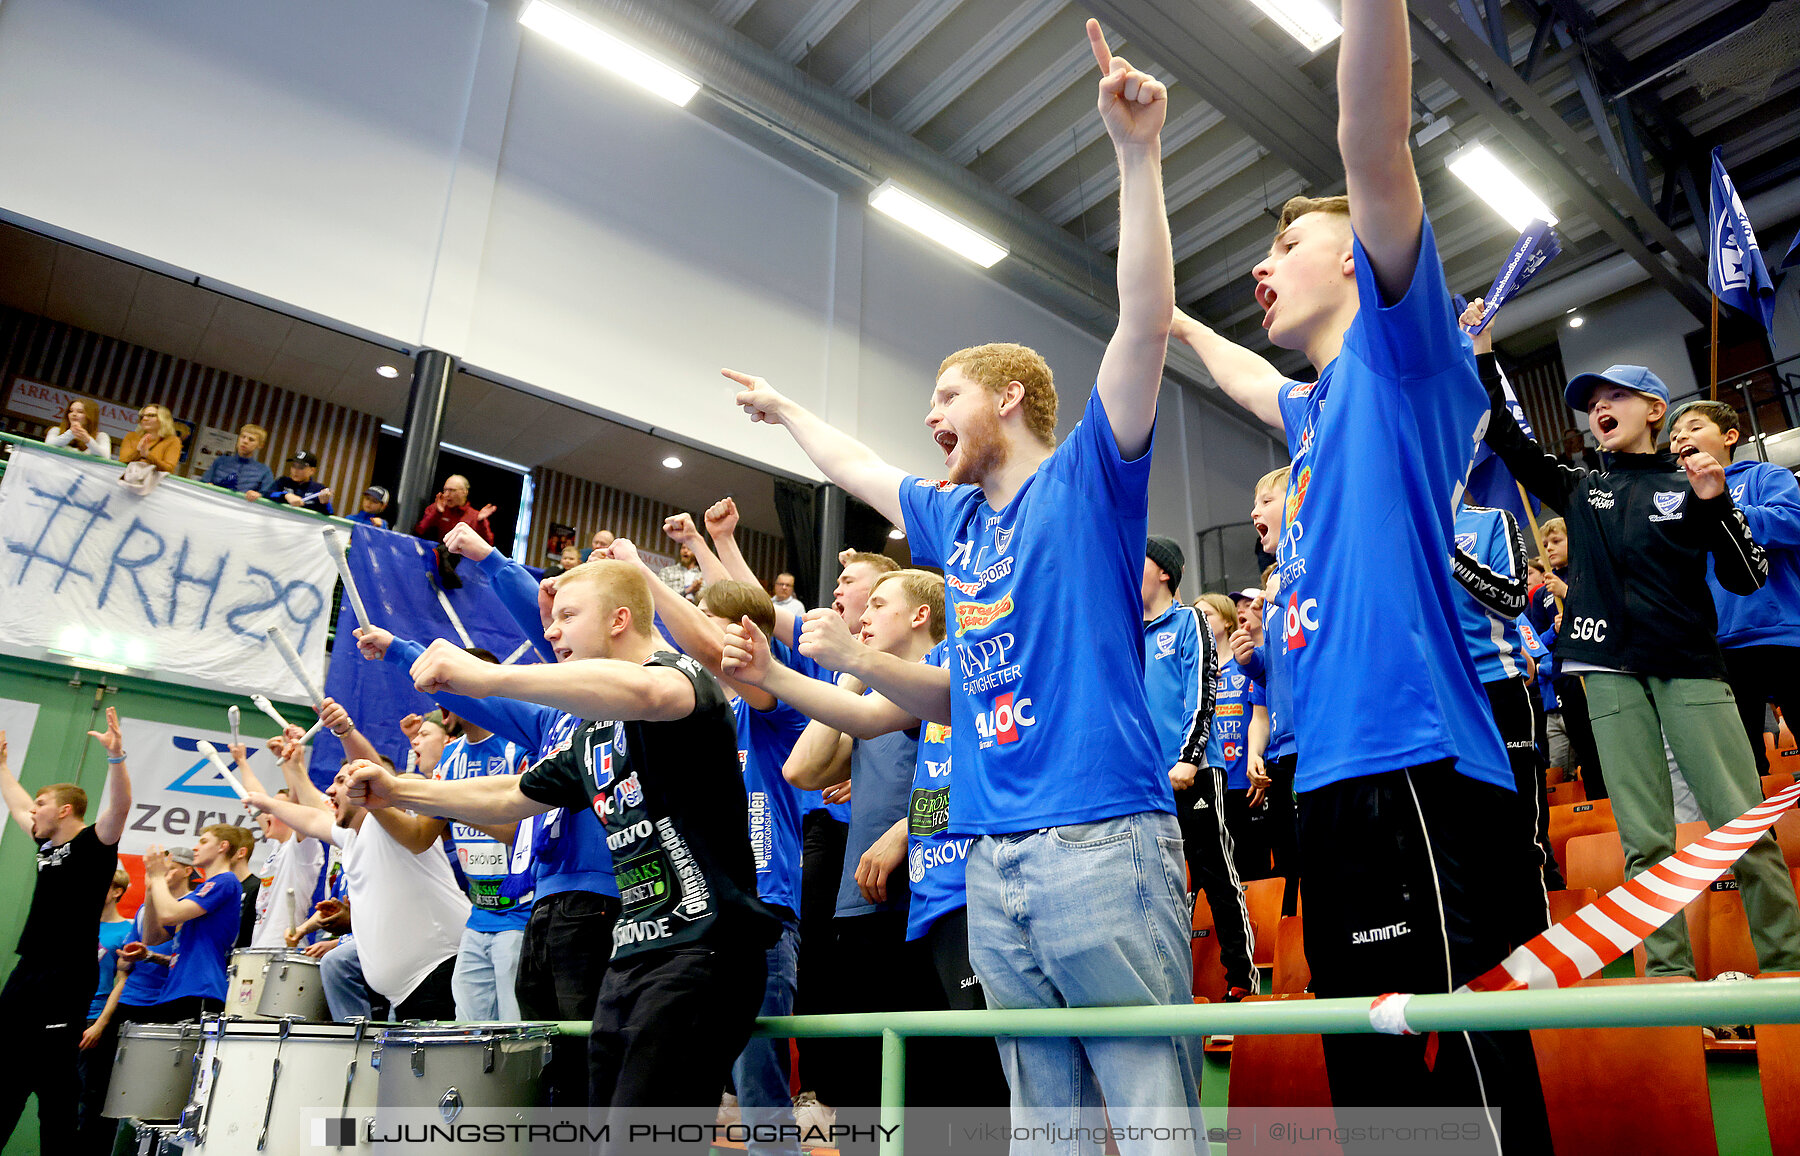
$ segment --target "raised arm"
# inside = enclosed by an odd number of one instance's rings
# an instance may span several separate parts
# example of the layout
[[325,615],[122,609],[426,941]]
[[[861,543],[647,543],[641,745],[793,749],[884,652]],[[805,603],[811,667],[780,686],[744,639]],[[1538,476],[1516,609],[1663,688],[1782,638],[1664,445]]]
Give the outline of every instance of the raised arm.
[[1490,415],[1484,441],[1500,458],[1515,479],[1542,502],[1560,513],[1565,511],[1574,489],[1585,475],[1586,470],[1564,464],[1534,441],[1526,437],[1506,402],[1503,390],[1504,379],[1494,354],[1487,353],[1476,356],[1477,369],[1490,400]]
[[1260,355],[1224,337],[1177,307],[1173,315],[1171,337],[1183,341],[1201,358],[1209,374],[1226,394],[1256,417],[1275,430],[1285,430],[1279,403],[1280,389],[1289,380],[1275,366]]
[[144,943],[149,946],[156,946],[172,937],[169,928],[176,927],[207,914],[208,909],[197,901],[189,898],[176,899],[169,890],[166,879],[168,863],[167,855],[159,845],[152,845],[146,852],[144,858],[145,884],[145,902],[151,914],[144,922]]
[[853,639],[841,618],[827,607],[806,612],[796,650],[827,668],[851,674],[912,716],[925,721],[950,725],[951,679],[948,670],[923,662],[912,661],[868,647]]
[[445,536],[444,549],[471,559],[487,577],[491,588],[509,615],[527,638],[541,661],[555,662],[556,656],[542,635],[547,623],[540,604],[540,584],[525,567],[511,560],[465,523],[458,523]]
[[28,836],[32,837],[32,823],[31,818],[34,807],[33,795],[25,791],[9,767],[6,732],[0,729],[0,792],[4,797],[7,809],[13,820]]
[[1484,558],[1454,546],[1452,553],[1453,577],[1493,617],[1510,622],[1525,610],[1528,594],[1525,579],[1525,550],[1516,519],[1507,511],[1499,510],[1499,532],[1489,536],[1490,540],[1484,544]]
[[104,803],[93,824],[96,836],[103,845],[116,846],[120,841],[131,810],[131,786],[116,708],[108,707],[106,711],[107,729],[104,733],[89,731],[89,736],[99,741],[107,752],[108,772],[103,798]]
[[480,827],[500,827],[552,809],[551,805],[534,801],[520,790],[521,775],[495,775],[463,780],[445,781],[395,775],[376,762],[359,761],[347,768],[349,797],[374,812],[386,808],[403,808],[452,818]]
[[720,558],[715,555],[696,526],[690,514],[680,513],[664,520],[663,529],[666,535],[678,544],[687,545],[694,554],[705,584],[732,577]]
[[287,799],[252,792],[247,802],[253,808],[271,814],[302,835],[330,845],[335,821],[333,812],[318,807],[306,805]]
[[783,766],[783,776],[790,785],[803,790],[819,790],[848,780],[851,774],[850,763],[853,741],[850,737],[821,722],[813,721],[805,728]]
[[[765,712],[776,705],[775,697],[756,685],[736,681],[722,664],[724,636],[717,622],[656,578],[629,540],[617,537],[610,548],[612,558],[634,563],[651,579],[649,583],[654,607],[672,643],[715,675],[725,680],[754,709]],[[704,546],[694,546],[696,557],[700,556]],[[692,536],[697,540],[699,536],[696,530]],[[713,558],[709,550],[704,557]],[[693,530],[690,519],[687,528]]]
[[1421,194],[1410,151],[1411,101],[1411,53],[1405,0],[1358,0],[1343,6],[1343,30],[1338,59],[1339,146],[1344,166],[1353,229],[1373,267],[1372,271],[1386,304],[1400,301],[1411,282],[1420,251],[1423,210]]
[[917,726],[919,720],[878,693],[860,695],[793,671],[772,658],[766,638],[748,617],[726,629],[724,647],[724,667],[733,677],[791,705],[810,718],[858,738],[867,739]]
[[677,720],[694,712],[696,702],[692,682],[681,671],[611,659],[579,659],[553,665],[500,666],[480,660],[443,639],[435,640],[411,667],[416,688],[426,694],[454,693],[476,698],[502,696],[550,706],[587,719]]
[[741,387],[734,400],[755,421],[782,425],[826,477],[879,512],[893,524],[904,525],[898,489],[906,473],[884,461],[863,443],[835,428],[769,386],[764,379],[726,368],[720,372]]
[[1096,382],[1121,455],[1128,461],[1141,457],[1150,446],[1175,302],[1172,248],[1163,191],[1160,135],[1167,112],[1166,86],[1110,52],[1097,20],[1089,19],[1086,26],[1090,45],[1101,72],[1098,99],[1101,116],[1115,149],[1120,175],[1120,222],[1117,273],[1119,323],[1103,357]]

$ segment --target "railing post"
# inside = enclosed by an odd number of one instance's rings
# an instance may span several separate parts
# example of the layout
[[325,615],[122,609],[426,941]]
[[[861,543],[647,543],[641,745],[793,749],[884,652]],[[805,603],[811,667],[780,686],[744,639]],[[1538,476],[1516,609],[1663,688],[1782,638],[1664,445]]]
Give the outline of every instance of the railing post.
[[904,1147],[905,1073],[906,1039],[890,1028],[882,1028],[882,1051],[880,1122],[882,1126],[882,1137],[879,1150],[882,1156],[903,1156]]

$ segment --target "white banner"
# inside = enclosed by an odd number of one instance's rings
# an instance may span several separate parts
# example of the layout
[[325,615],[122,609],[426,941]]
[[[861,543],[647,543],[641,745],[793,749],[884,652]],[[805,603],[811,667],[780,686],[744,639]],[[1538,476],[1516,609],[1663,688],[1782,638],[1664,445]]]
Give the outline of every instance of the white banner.
[[[40,708],[36,703],[0,698],[0,730],[6,733],[8,746],[7,763],[12,774],[17,777],[22,773]],[[4,838],[4,832],[16,825],[9,821],[0,821],[0,838]]]
[[[212,743],[229,765],[229,731],[180,727],[149,720],[120,718],[132,788],[132,810],[119,846],[120,853],[141,855],[153,843],[166,847],[193,847],[205,827],[219,822],[246,827],[263,840],[249,810],[218,774],[212,763],[196,749],[201,739]],[[265,791],[272,794],[284,785],[280,767],[263,742],[245,735],[249,762]],[[250,863],[259,865],[266,847],[252,848]],[[97,813],[97,806],[90,804],[90,816]]]
[[322,676],[335,569],[323,543],[320,520],[168,479],[144,497],[118,485],[120,466],[16,445],[0,490],[0,651],[25,657],[73,660],[81,665],[243,695],[259,692],[281,701],[307,701],[304,689],[265,634],[269,625],[281,625],[317,682]]
[[95,398],[20,377],[15,379],[7,401],[7,410],[19,416],[30,417],[51,426],[66,427],[68,410],[73,399],[82,396],[93,402],[99,411],[99,427],[116,443],[137,428],[139,409]]

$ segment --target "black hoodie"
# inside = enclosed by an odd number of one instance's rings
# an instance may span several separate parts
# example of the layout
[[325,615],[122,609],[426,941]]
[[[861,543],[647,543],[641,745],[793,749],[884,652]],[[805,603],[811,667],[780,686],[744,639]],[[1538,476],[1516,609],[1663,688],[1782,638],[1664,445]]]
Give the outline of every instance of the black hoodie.
[[1717,622],[1707,577],[1707,556],[1713,557],[1720,586],[1736,595],[1752,594],[1767,581],[1768,560],[1727,491],[1714,499],[1698,499],[1677,459],[1666,453],[1604,455],[1600,471],[1567,465],[1526,437],[1503,400],[1497,363],[1491,353],[1476,358],[1491,403],[1486,442],[1527,490],[1566,518],[1569,544],[1569,588],[1555,650],[1560,663],[1578,662],[1657,678],[1725,678],[1725,667],[1716,636]]

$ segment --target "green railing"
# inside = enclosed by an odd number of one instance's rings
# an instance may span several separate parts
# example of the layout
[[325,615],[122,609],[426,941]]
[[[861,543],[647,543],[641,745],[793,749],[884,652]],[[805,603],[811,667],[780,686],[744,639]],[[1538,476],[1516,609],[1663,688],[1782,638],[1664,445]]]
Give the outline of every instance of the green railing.
[[[902,1156],[905,1040],[913,1036],[1001,1037],[1085,1037],[1372,1033],[1368,997],[1220,1004],[1058,1009],[877,1013],[759,1018],[753,1036],[785,1038],[880,1037],[882,1042],[881,1113],[883,1156]],[[1605,986],[1567,990],[1415,995],[1405,1009],[1407,1024],[1418,1033],[1571,1028],[1800,1023],[1800,977],[1745,982]],[[566,1020],[555,1026],[568,1035],[588,1035],[591,1024]]]

